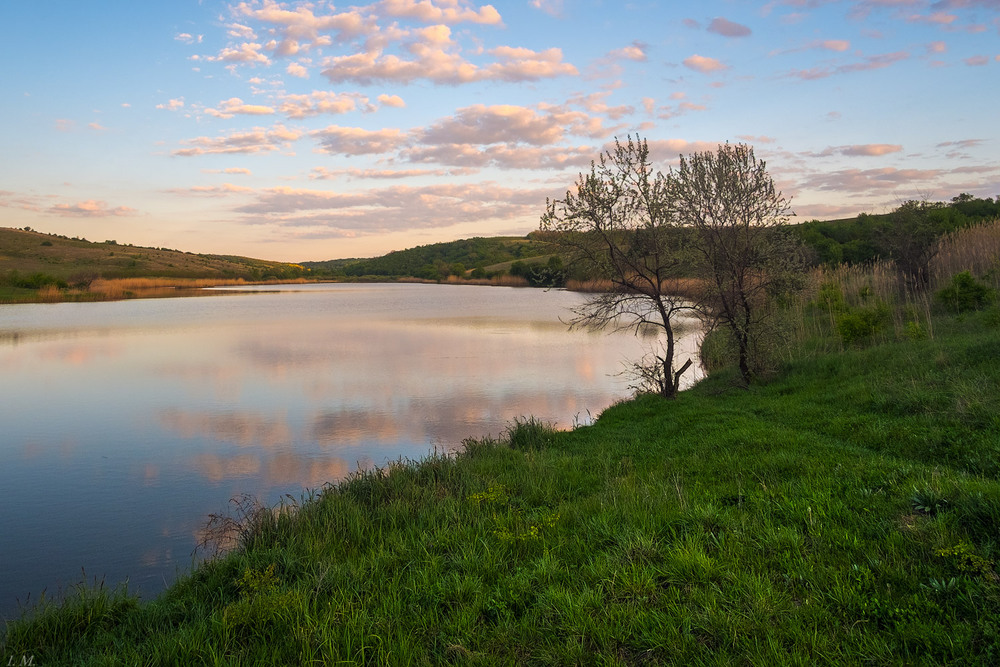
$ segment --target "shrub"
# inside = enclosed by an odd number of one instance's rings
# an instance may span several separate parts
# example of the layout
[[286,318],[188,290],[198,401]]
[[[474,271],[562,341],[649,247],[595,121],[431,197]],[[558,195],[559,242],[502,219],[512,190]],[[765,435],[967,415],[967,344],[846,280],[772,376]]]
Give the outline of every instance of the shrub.
[[890,320],[890,309],[883,301],[874,305],[845,312],[839,320],[837,324],[838,331],[845,345],[852,345],[873,337],[882,332]]
[[959,313],[974,310],[979,310],[995,301],[995,292],[984,284],[976,280],[969,271],[963,271],[953,276],[949,285],[937,292],[936,297],[947,309],[955,313]]

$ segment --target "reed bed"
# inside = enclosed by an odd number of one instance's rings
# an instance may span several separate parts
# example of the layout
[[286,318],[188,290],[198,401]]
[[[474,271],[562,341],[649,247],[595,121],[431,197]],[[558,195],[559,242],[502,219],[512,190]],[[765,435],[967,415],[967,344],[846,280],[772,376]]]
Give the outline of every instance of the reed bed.
[[978,278],[987,282],[995,289],[1000,288],[1000,218],[982,224],[954,231],[939,238],[935,255],[931,265],[931,281],[937,287],[942,286],[954,275],[963,271],[969,271]]
[[[924,337],[934,339],[932,312],[936,293],[949,284],[953,276],[966,270],[994,289],[1000,289],[1000,219],[981,224],[949,233],[939,239],[929,266],[929,283],[925,289],[914,289],[902,280],[893,261],[881,260],[861,265],[843,265],[815,268],[807,276],[805,289],[788,306],[788,357],[796,356],[807,350],[818,353],[844,348],[850,341],[845,342],[843,322],[845,318],[874,313],[880,308],[884,308],[889,319],[884,329],[872,332],[870,342]],[[818,346],[817,341],[826,341]]]

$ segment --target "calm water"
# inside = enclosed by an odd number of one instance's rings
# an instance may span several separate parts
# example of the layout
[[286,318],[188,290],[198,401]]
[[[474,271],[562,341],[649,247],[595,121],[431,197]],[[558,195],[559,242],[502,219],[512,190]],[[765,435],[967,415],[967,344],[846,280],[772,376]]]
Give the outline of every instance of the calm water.
[[359,466],[381,465],[401,457],[418,458],[434,450],[455,451],[465,437],[498,434],[515,417],[532,415],[568,428],[628,394],[627,380],[619,376],[625,360],[640,357],[646,344],[632,336],[569,332],[561,321],[583,297],[571,292],[505,288],[400,284],[279,286],[248,294],[231,292],[212,298],[153,299],[91,304],[0,305],[0,489],[0,618],[13,616],[22,602],[96,576],[110,584],[128,580],[130,590],[152,596],[189,567],[207,514],[226,510],[228,498],[250,492],[268,503],[340,480]]

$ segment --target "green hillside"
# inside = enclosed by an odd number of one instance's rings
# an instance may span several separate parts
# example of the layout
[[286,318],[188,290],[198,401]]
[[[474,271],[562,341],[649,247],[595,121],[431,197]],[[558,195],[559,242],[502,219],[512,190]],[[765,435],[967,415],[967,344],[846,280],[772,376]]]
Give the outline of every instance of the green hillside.
[[113,240],[96,242],[22,229],[0,228],[0,281],[13,282],[40,274],[69,284],[86,282],[98,278],[166,277],[171,278],[243,278],[249,280],[301,277],[306,272],[300,265],[227,255],[197,254],[162,248],[154,248],[120,244]]
[[302,265],[317,274],[337,275],[349,277],[375,276],[387,278],[409,276],[434,280],[478,269],[486,273],[502,270],[514,261],[549,255],[554,252],[552,246],[531,235],[524,237],[482,237],[425,245],[389,253],[380,257],[358,260],[334,260],[322,262],[303,262]]

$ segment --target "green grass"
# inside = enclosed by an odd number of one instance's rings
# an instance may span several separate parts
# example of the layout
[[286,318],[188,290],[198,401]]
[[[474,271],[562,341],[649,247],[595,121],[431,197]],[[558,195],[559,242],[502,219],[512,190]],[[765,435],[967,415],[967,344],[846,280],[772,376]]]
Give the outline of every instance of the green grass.
[[239,512],[241,548],[199,568],[154,601],[139,602],[125,592],[88,589],[10,624],[0,656],[35,655],[35,664],[367,664],[569,665],[902,663],[907,664],[996,664],[1000,659],[1000,481],[1000,334],[993,319],[981,314],[935,319],[935,339],[894,342],[790,363],[765,385],[735,390],[732,376],[722,371],[672,402],[650,395],[608,408],[594,425],[560,433],[533,419],[519,420],[502,439],[468,443],[466,453],[364,472],[283,512]]

